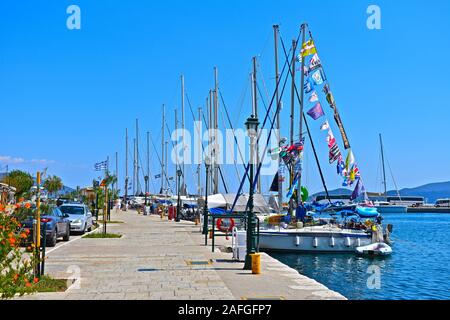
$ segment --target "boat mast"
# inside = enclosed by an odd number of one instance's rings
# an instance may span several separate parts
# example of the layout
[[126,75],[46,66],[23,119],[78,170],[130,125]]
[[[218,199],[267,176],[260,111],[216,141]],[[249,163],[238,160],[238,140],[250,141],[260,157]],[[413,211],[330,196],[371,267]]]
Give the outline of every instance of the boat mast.
[[[301,63],[301,80],[300,89],[301,87],[300,96],[300,113],[299,136],[299,142],[302,143],[303,139],[303,125],[304,103],[304,90],[305,74],[304,70],[305,66],[305,60],[302,56]],[[299,207],[302,202],[301,190],[302,180],[301,182],[302,174],[302,169],[299,165],[299,176],[297,194],[297,204]],[[302,39],[302,47],[305,42],[306,38],[306,25],[302,23],[301,27]],[[300,165],[302,164],[301,156],[298,160]]]
[[382,160],[383,179],[384,191],[384,195],[387,200],[387,185],[386,174],[385,165],[384,148],[383,143],[382,136],[383,135],[379,134],[380,144]]
[[181,190],[181,194],[185,196],[186,191],[185,172],[185,161],[184,157],[185,145],[185,137],[184,133],[185,125],[185,88],[184,75],[181,75],[181,89],[182,87],[181,93],[182,97],[181,98],[181,116],[182,138],[182,153],[183,157],[181,161],[182,161],[182,165],[181,169],[182,173],[182,182],[180,185]]
[[[297,41],[293,39],[292,44],[292,59],[291,66],[292,64],[291,73],[292,80],[291,85],[291,102],[290,125],[290,145],[292,146],[294,143],[294,128],[295,106],[294,93],[295,87],[295,76],[296,72],[295,68],[296,62],[296,56],[295,56],[297,45]],[[294,182],[294,169],[291,164],[290,171],[290,186],[291,188]],[[289,201],[289,214],[292,214],[293,206],[293,201],[292,197]]]
[[133,138],[133,173],[133,196],[137,195],[136,194],[136,140],[137,139]]
[[[178,114],[177,109],[174,110],[175,122],[175,132],[179,131],[178,130]],[[175,177],[177,177],[177,172],[179,164],[178,163],[178,156],[177,154],[175,161],[176,161],[175,166]],[[178,183],[175,183],[175,189],[177,195],[179,191],[178,188]]]
[[161,130],[162,134],[161,149],[162,156],[161,167],[161,191],[162,195],[164,193],[165,179],[165,173],[164,175],[165,170],[164,166],[165,162],[165,148],[164,150],[165,144],[165,132],[164,128],[165,120],[165,106],[163,103],[162,110],[162,125]]
[[218,159],[218,149],[217,151],[216,147],[218,144],[217,137],[218,139],[218,110],[219,106],[218,95],[218,70],[216,66],[214,69],[215,82],[214,97],[213,96],[214,102],[213,127],[214,145],[213,153],[214,173],[214,194],[218,194],[219,192],[219,182]]
[[[257,91],[258,93],[257,84],[257,58],[256,56],[252,58],[253,64],[252,82],[253,90],[253,113],[256,119],[257,117],[258,119],[258,100]],[[256,166],[259,167],[260,162],[259,147],[259,143],[256,147]],[[261,175],[258,175],[257,188],[259,194],[261,194],[262,190],[261,189]]]
[[150,150],[149,152],[150,146],[150,132],[147,131],[147,178],[145,179],[146,187],[145,185],[146,193],[146,195],[149,191],[149,187],[150,171]]
[[[128,130],[126,127],[126,139],[125,144],[126,152],[125,150],[126,155],[125,166],[125,200],[124,198],[125,202],[126,202],[128,198],[128,179],[129,181],[128,172]],[[124,207],[126,211],[126,204]]]
[[136,119],[136,176],[137,182],[136,189],[137,187],[136,194],[137,192],[136,196],[140,195],[141,191],[140,181],[139,176],[139,168],[140,170],[139,161],[139,126],[138,119]]
[[[274,36],[275,58],[275,68],[276,90],[276,103],[278,110],[280,106],[279,91],[278,85],[280,76],[279,74],[278,53],[278,40],[279,28],[278,24],[273,26],[274,32]],[[283,184],[280,173],[280,168],[279,170],[278,175],[278,213],[282,213],[283,193]],[[279,148],[281,143],[280,120],[280,112],[278,112],[276,118],[276,123],[278,134],[278,138],[277,140]],[[279,169],[281,166],[283,160],[279,156]]]
[[212,90],[210,90],[209,93],[209,115],[208,119],[209,139],[209,154],[211,166],[210,165],[209,175],[210,185],[209,183],[210,189],[209,194],[215,194],[214,192],[213,177],[213,171],[214,165],[213,156],[212,139],[213,141],[212,134],[213,113],[212,102]]

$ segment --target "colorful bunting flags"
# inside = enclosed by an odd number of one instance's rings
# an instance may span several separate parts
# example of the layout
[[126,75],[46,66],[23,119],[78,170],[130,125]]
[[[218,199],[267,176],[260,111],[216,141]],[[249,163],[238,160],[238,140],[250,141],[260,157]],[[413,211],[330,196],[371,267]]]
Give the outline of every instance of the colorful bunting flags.
[[307,78],[304,85],[304,89],[306,93],[309,93],[313,91],[314,89],[314,84],[312,80],[308,78]]
[[311,72],[321,67],[321,62],[319,57],[317,53],[311,58],[309,66],[309,71]]
[[320,129],[321,131],[325,131],[330,129],[329,121],[327,119],[326,122],[322,125]]
[[309,102],[312,103],[317,102],[319,101],[319,97],[316,91],[314,91],[311,94],[310,98],[309,96]]
[[309,110],[307,114],[312,118],[315,120],[317,120],[325,115],[325,114],[321,105],[319,101],[313,108]]
[[361,179],[358,179],[358,182],[352,195],[351,198],[352,201],[361,198],[364,194],[365,196],[366,191]]
[[310,39],[310,40],[302,44],[301,57],[306,57],[317,53],[315,46],[315,45],[312,39]]
[[324,83],[324,76],[322,70],[317,70],[317,71],[313,73],[311,77],[313,80],[315,85],[320,85]]

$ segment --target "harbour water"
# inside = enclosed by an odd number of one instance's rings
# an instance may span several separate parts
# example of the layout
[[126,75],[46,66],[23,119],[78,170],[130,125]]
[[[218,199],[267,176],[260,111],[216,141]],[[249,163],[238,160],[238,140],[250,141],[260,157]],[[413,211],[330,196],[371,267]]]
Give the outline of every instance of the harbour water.
[[[362,258],[352,254],[303,254],[269,253],[275,258],[297,270],[302,274],[314,279],[351,300],[433,300],[450,299],[450,214],[385,214],[384,223],[394,224],[394,232],[392,238],[395,242],[393,246],[394,254],[387,258]],[[373,278],[374,272],[380,271],[381,276],[378,289],[376,278]]]

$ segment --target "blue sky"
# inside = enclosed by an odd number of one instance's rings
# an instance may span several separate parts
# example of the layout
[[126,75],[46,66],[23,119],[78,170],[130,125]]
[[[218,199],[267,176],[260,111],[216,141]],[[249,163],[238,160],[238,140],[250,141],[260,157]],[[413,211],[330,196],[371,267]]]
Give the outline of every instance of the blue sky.
[[[132,133],[136,117],[141,121],[142,142],[148,129],[159,146],[160,136],[160,111],[162,103],[167,104],[169,126],[173,126],[173,109],[180,106],[180,73],[186,76],[186,89],[195,110],[204,104],[208,91],[213,85],[213,66],[219,67],[220,87],[229,108],[235,126],[241,126],[250,112],[250,96],[241,97],[247,86],[252,57],[257,55],[263,72],[260,81],[266,82],[269,92],[274,88],[273,45],[272,24],[280,24],[282,38],[287,44],[297,35],[300,24],[307,20],[313,33],[356,157],[368,189],[379,191],[379,157],[378,134],[383,134],[390,164],[400,187],[415,186],[430,182],[450,180],[448,134],[450,111],[447,105],[450,98],[448,75],[450,71],[449,53],[450,5],[449,1],[367,1],[363,0],[327,1],[88,1],[17,1],[5,0],[0,3],[0,108],[2,115],[2,138],[0,144],[0,165],[34,171],[48,167],[49,173],[59,175],[71,187],[89,185],[98,174],[93,171],[93,164],[119,151],[119,177],[124,169],[124,135],[126,126]],[[334,167],[328,166],[325,137],[314,124],[313,133],[331,190],[341,186]],[[382,14],[382,30],[370,30],[366,27],[367,7],[371,4],[379,4]],[[82,30],[66,29],[66,8],[72,4],[80,5]],[[321,188],[311,154],[306,156],[306,181],[313,192]],[[285,131],[289,124],[288,108],[284,108],[282,115]],[[152,174],[158,173],[157,158],[152,149]],[[187,108],[186,121],[192,130],[190,112]],[[225,168],[226,175],[233,175],[233,167]],[[286,107],[290,100],[287,94],[283,99]],[[264,184],[268,187],[271,178],[264,178]],[[190,190],[197,188],[191,183]]]

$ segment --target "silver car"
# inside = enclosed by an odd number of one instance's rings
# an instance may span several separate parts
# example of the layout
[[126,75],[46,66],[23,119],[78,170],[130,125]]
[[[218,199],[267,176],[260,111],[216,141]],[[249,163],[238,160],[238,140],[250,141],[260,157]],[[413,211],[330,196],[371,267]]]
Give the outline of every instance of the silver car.
[[82,204],[65,204],[60,206],[60,210],[65,214],[69,214],[70,228],[71,232],[79,232],[83,234],[87,231],[90,232],[93,226],[93,216],[89,209],[86,205]]

